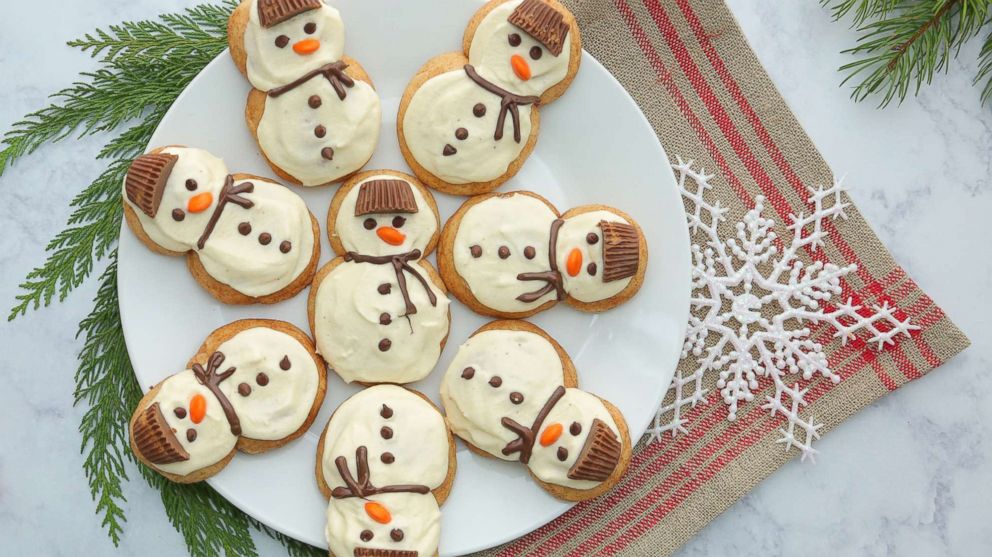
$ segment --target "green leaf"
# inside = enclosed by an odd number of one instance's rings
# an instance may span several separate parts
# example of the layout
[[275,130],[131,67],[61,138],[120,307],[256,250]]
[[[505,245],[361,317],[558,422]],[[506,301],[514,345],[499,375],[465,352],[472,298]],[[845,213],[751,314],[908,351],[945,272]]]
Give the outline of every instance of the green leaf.
[[975,79],[975,84],[985,83],[982,89],[981,99],[983,104],[987,104],[992,98],[992,31],[987,35],[979,56],[979,72]]

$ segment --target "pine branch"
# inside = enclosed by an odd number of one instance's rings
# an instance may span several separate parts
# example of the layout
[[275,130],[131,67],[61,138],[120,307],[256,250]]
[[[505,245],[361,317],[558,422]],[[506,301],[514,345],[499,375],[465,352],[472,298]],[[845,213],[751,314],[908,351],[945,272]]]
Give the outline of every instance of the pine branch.
[[924,84],[931,84],[935,74],[948,69],[950,60],[957,56],[962,45],[980,33],[990,22],[990,0],[821,0],[823,4],[830,7],[835,17],[843,17],[853,13],[854,25],[861,34],[857,45],[843,52],[862,57],[839,68],[846,76],[841,85],[857,80],[850,96],[858,102],[877,94],[880,98],[880,106],[885,106],[894,100],[903,101],[911,91],[916,95]]
[[984,84],[981,95],[982,104],[986,104],[992,101],[992,31],[987,35],[979,56],[979,71],[974,81],[976,85],[984,82]]

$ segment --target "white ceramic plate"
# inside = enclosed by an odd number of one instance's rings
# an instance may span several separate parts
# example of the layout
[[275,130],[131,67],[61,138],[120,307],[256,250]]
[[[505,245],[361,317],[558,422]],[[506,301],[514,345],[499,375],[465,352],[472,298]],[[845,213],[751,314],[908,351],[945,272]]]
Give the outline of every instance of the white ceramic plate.
[[[643,227],[650,249],[650,263],[643,289],[633,302],[601,315],[582,314],[562,304],[532,320],[560,341],[577,365],[581,386],[615,403],[627,418],[635,442],[646,429],[671,380],[680,354],[689,305],[690,261],[688,235],[682,202],[665,154],[646,120],[616,80],[587,53],[577,79],[563,98],[543,109],[540,142],[518,176],[500,190],[529,189],[546,197],[562,210],[588,203],[606,203],[630,213]],[[124,332],[134,369],[144,390],[180,369],[213,329],[241,318],[272,318],[293,322],[307,331],[306,292],[275,306],[231,307],[219,304],[196,285],[181,258],[157,256],[145,248],[126,227],[121,232],[118,287]],[[346,53],[360,61],[372,75],[383,102],[382,140],[368,168],[391,168],[409,172],[400,154],[395,133],[395,113],[408,79],[431,56],[460,49],[463,28],[480,3],[474,0],[433,0],[429,3],[382,0],[336,0],[348,31]],[[210,484],[246,513],[288,535],[324,548],[325,503],[313,479],[316,444],[327,419],[340,402],[358,390],[330,372],[326,401],[310,432],[294,443],[265,455],[238,455]],[[528,533],[563,513],[571,506],[548,495],[531,480],[522,465],[478,457],[459,445],[457,476],[451,496],[443,507],[441,555],[458,555],[493,546]],[[247,129],[243,114],[248,85],[225,52],[198,76],[170,110],[151,141],[151,146],[182,144],[204,148],[223,158],[231,170],[272,176]],[[460,344],[486,320],[453,300],[451,336],[435,373],[413,386],[438,401],[439,380]],[[322,225],[322,264],[332,257],[324,230],[327,207],[336,187],[298,189]],[[443,219],[449,217],[464,199],[436,194]]]

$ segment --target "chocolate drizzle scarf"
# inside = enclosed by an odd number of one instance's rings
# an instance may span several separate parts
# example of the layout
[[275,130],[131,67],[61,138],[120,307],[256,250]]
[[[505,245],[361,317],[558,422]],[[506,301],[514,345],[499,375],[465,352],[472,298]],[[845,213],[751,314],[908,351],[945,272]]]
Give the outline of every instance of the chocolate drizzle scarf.
[[421,283],[427,294],[432,306],[437,306],[437,299],[426,279],[411,265],[409,261],[415,261],[420,259],[422,252],[418,249],[403,254],[380,256],[374,256],[359,254],[355,252],[348,252],[344,257],[345,261],[352,261],[360,263],[368,263],[377,265],[392,264],[396,275],[398,286],[401,292],[405,305],[405,314],[401,317],[407,317],[417,313],[417,309],[410,298],[405,273],[409,273]]
[[523,96],[512,93],[488,81],[479,75],[472,65],[465,65],[464,69],[469,78],[482,88],[502,98],[494,137],[497,141],[502,139],[507,113],[511,115],[514,131],[514,142],[520,143],[522,138],[520,126],[519,105],[539,105],[541,97],[531,96]]
[[234,203],[246,209],[253,207],[255,203],[240,195],[243,193],[252,193],[254,189],[254,184],[250,182],[246,182],[236,186],[234,184],[234,179],[233,175],[228,175],[225,180],[225,183],[220,192],[218,202],[202,234],[197,243],[198,249],[202,250],[220,218],[224,209],[228,203]]
[[507,456],[516,452],[520,452],[519,461],[527,465],[529,461],[538,432],[553,408],[566,392],[565,386],[558,386],[541,409],[530,427],[525,426],[508,417],[502,417],[501,424],[519,437],[502,448],[502,453]]
[[321,75],[326,78],[334,89],[340,100],[345,100],[347,93],[346,87],[350,88],[355,85],[355,81],[343,71],[349,66],[342,61],[337,61],[323,66],[307,73],[301,77],[286,85],[268,91],[269,96],[275,98],[280,96],[300,86],[316,76]]
[[549,271],[521,273],[516,276],[519,281],[542,281],[546,283],[543,287],[535,291],[519,295],[516,300],[526,303],[531,303],[540,299],[552,291],[556,292],[557,300],[562,301],[565,296],[562,276],[557,266],[557,242],[559,230],[564,223],[563,219],[555,219],[552,223],[550,230],[549,251]]

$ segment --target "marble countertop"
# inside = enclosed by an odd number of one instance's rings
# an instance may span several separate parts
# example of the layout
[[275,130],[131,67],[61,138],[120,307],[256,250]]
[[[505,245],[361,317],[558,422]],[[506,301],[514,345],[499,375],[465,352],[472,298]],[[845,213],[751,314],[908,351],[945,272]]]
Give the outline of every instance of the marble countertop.
[[[845,178],[860,209],[901,264],[973,340],[974,346],[939,370],[887,396],[828,434],[820,443],[817,465],[792,461],[703,530],[678,555],[975,555],[992,553],[992,472],[992,327],[989,320],[992,259],[985,227],[992,212],[992,109],[980,107],[979,91],[969,83],[976,71],[977,41],[964,48],[958,61],[917,98],[884,110],[850,101],[835,69],[848,60],[838,52],[853,43],[856,33],[832,21],[817,2],[767,2],[728,0],[763,63],[831,166]],[[101,527],[83,475],[78,424],[83,409],[72,407],[72,380],[81,343],[75,339],[76,324],[89,311],[96,283],[90,280],[64,303],[0,326],[0,364],[4,384],[0,394],[0,536],[10,555],[183,555],[182,538],[169,526],[158,496],[139,479],[126,487],[128,527],[117,552]],[[75,72],[93,67],[92,60],[62,44],[99,26],[193,5],[197,0],[110,0],[102,2],[58,2],[59,16],[41,22],[30,2],[5,5],[6,20],[16,22],[0,34],[0,72],[6,85],[0,92],[0,133],[22,115],[45,104],[47,94],[66,85]],[[0,238],[0,299],[7,308],[26,272],[42,262],[45,243],[65,224],[69,200],[102,169],[93,159],[104,139],[97,137],[42,148],[36,155],[18,162],[0,180],[0,220],[8,229]],[[282,554],[274,541],[258,538],[260,554]]]

